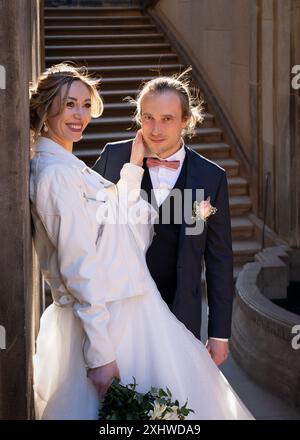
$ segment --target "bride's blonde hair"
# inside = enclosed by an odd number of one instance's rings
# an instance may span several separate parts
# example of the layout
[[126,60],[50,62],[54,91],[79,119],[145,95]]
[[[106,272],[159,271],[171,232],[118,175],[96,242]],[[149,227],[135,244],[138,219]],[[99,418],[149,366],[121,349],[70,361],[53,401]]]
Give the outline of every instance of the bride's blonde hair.
[[[91,117],[99,117],[103,111],[103,102],[98,92],[100,80],[92,77],[88,74],[86,67],[77,67],[65,62],[53,66],[49,68],[39,76],[36,83],[30,85],[30,127],[33,133],[34,140],[38,137],[45,121],[47,113],[50,109],[55,97],[58,96],[60,100],[59,105],[59,110],[58,115],[62,111],[66,101],[70,87],[74,81],[80,81],[85,84],[89,91],[91,96]],[[67,85],[64,96],[60,93],[63,85]]]

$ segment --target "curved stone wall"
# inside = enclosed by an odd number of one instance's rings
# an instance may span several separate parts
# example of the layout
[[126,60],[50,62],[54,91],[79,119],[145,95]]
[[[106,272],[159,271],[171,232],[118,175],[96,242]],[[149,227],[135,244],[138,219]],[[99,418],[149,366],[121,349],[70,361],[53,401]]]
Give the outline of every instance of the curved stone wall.
[[293,251],[285,246],[280,246],[266,249],[256,256],[257,262],[246,264],[238,277],[236,285],[236,297],[234,305],[231,343],[230,344],[232,355],[245,372],[261,385],[265,386],[275,393],[296,406],[300,406],[300,316],[286,310],[271,302],[270,298],[279,298],[286,294],[286,289],[289,283],[291,269],[293,265],[293,277],[296,273],[300,278],[300,271],[295,269],[295,258],[292,265],[289,259]]

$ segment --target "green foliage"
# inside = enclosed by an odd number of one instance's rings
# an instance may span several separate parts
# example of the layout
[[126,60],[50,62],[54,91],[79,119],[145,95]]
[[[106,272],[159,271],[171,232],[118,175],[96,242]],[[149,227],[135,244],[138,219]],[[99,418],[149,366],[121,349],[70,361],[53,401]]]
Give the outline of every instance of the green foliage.
[[134,377],[132,383],[125,386],[115,380],[110,387],[102,404],[99,414],[99,418],[103,420],[149,420],[162,419],[183,420],[192,410],[187,407],[187,402],[181,408],[178,401],[172,402],[172,394],[168,388],[165,390],[152,387],[150,391],[145,394],[140,393],[136,390],[137,384]]

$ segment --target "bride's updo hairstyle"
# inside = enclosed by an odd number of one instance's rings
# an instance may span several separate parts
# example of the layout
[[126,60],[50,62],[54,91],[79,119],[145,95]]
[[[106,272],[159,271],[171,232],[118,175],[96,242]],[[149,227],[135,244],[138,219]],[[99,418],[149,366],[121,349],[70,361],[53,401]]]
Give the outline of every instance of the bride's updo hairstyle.
[[[85,67],[77,67],[67,63],[60,63],[49,68],[39,76],[36,83],[30,86],[30,127],[33,133],[34,140],[39,136],[46,118],[55,97],[58,96],[60,100],[59,109],[59,114],[61,113],[65,105],[70,87],[74,81],[81,81],[87,87],[90,92],[91,98],[91,117],[99,117],[103,111],[103,103],[98,91],[100,80],[90,76]],[[67,85],[64,95],[61,93],[63,85]]]

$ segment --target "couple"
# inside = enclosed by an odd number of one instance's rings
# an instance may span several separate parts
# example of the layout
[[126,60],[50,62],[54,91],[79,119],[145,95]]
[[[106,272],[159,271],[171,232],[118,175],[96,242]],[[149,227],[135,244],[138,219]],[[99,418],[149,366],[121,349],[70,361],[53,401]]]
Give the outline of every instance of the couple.
[[[102,115],[103,105],[97,91],[98,82],[73,66],[63,64],[54,66],[41,75],[31,93],[30,105],[31,127],[35,135],[34,154],[31,164],[30,191],[35,245],[43,275],[51,288],[53,303],[42,314],[34,363],[35,410],[37,419],[98,419],[99,398],[104,396],[113,378],[120,378],[124,384],[131,383],[134,376],[138,384],[138,391],[145,392],[152,386],[169,389],[182,406],[188,398],[188,407],[194,410],[188,419],[254,419],[216,366],[226,359],[230,327],[233,290],[231,236],[226,177],[223,170],[185,147],[181,134],[190,131],[201,117],[200,109],[194,106],[187,86],[181,79],[158,78],[146,84],[138,97],[136,117],[141,127],[133,141],[108,144],[92,170],[72,154],[73,143],[79,141],[90,119]],[[204,188],[205,200],[209,197],[216,210],[207,202],[196,209],[197,224],[204,211],[207,218],[201,234],[186,235],[187,224],[177,225],[175,207],[171,212],[171,221],[166,225],[162,218],[162,210],[172,188],[189,189],[195,194],[197,189]],[[208,342],[206,347],[199,341],[201,312],[201,258],[205,257],[209,311]],[[111,213],[124,213],[132,209],[139,215],[128,217],[127,222],[119,221]],[[154,190],[153,206],[145,200],[145,192],[149,194]],[[154,157],[145,159],[150,150]]]

